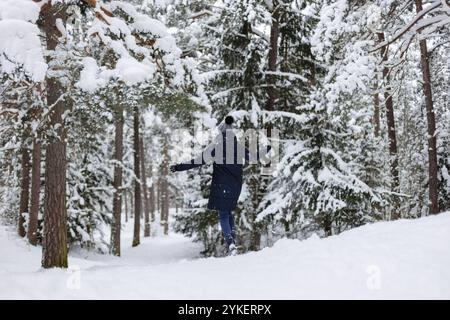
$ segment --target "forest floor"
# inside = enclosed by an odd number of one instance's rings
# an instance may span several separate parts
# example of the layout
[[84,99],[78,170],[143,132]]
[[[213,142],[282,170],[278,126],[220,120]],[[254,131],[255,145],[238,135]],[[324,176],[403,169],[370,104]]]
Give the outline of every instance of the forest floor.
[[303,241],[282,239],[270,248],[233,257],[219,258],[199,258],[200,246],[177,234],[147,238],[143,238],[140,247],[131,248],[132,222],[127,224],[123,233],[122,258],[79,251],[70,254],[68,270],[44,270],[40,268],[41,248],[30,247],[24,239],[19,238],[12,227],[0,226],[0,299],[7,299],[177,299],[397,299],[450,299],[450,211],[436,216],[418,219],[376,223],[358,228],[324,239],[313,237]]

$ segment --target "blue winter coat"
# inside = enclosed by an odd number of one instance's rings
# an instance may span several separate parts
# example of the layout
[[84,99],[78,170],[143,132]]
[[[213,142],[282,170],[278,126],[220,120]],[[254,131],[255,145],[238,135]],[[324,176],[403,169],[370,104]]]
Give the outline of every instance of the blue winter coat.
[[[175,166],[176,171],[182,171],[187,170],[201,166],[209,162],[206,155],[210,154],[215,158],[217,147],[218,139],[222,139],[222,157],[218,156],[213,163],[213,172],[209,198],[208,209],[222,211],[231,211],[235,209],[241,192],[242,186],[243,167],[244,159],[247,163],[250,159],[255,160],[259,160],[259,152],[255,155],[251,154],[248,149],[239,144],[235,135],[229,131],[227,135],[224,130],[220,136],[216,138],[216,142],[208,146],[202,153],[202,155],[186,163],[179,164]],[[233,143],[227,148],[227,139],[232,139]],[[234,160],[226,162],[227,158]],[[228,154],[232,151],[232,155]]]

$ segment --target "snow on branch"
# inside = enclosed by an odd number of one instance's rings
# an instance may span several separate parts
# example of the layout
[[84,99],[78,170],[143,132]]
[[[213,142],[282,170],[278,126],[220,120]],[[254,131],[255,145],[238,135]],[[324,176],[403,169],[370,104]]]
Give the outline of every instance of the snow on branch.
[[189,18],[194,20],[202,17],[206,15],[213,15],[213,13],[209,10],[203,10],[199,12],[193,13]]
[[306,82],[310,81],[303,76],[299,74],[287,72],[273,71],[265,71],[264,73],[267,75],[272,75],[282,77],[286,77],[290,80],[298,79],[304,81],[302,82]]
[[21,70],[34,81],[38,82],[43,80],[45,76],[47,68],[39,36],[39,30],[35,23],[39,16],[40,9],[39,5],[29,0],[2,0],[0,3],[0,72],[11,74],[15,73]]
[[114,67],[109,69],[104,66],[98,66],[94,59],[85,59],[82,77],[78,85],[81,89],[92,92],[105,85],[112,79],[123,80],[128,86],[151,80],[155,77],[157,71],[163,72],[168,71],[172,73],[174,83],[182,82],[183,67],[180,61],[182,52],[176,44],[175,39],[168,31],[165,25],[159,21],[139,12],[132,4],[122,1],[113,1],[106,4],[97,4],[95,11],[95,18],[88,32],[92,38],[100,40],[100,45],[111,52]]
[[[441,27],[450,23],[450,4],[448,0],[432,0],[427,7],[418,12],[412,20],[401,28],[400,30],[389,39],[377,45],[377,46],[370,50],[370,52],[374,52],[393,43],[405,35],[409,34],[408,39],[411,39],[420,32],[423,39],[432,34],[437,27]],[[426,18],[427,15],[433,15],[432,17]],[[434,28],[427,29],[426,27],[430,27],[430,26]],[[408,44],[411,41],[407,41]]]
[[283,111],[269,111],[263,110],[262,113],[264,117],[265,121],[270,122],[275,120],[284,119],[291,120],[299,124],[303,124],[307,123],[310,119],[309,115],[304,114],[300,114],[291,112]]

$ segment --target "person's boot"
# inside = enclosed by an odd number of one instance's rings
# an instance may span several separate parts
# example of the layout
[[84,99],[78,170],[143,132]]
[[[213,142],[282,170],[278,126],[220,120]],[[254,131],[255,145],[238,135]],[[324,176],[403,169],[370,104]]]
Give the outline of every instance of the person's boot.
[[237,255],[238,251],[237,253],[237,248],[235,244],[233,243],[232,242],[229,246],[228,252],[230,256],[234,256]]
[[237,254],[237,248],[235,244],[234,239],[231,235],[230,237],[226,238],[226,242],[228,246],[228,255],[233,256]]

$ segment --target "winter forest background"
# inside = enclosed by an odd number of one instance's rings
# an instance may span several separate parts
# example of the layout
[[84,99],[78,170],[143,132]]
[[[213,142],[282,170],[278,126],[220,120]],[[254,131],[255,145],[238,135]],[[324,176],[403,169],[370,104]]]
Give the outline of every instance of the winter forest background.
[[173,132],[188,128],[199,150],[208,143],[193,128],[214,129],[228,113],[233,115],[242,129],[278,129],[280,133],[280,165],[273,176],[261,175],[261,165],[245,167],[245,182],[235,217],[238,227],[238,242],[246,252],[260,250],[285,237],[303,239],[315,234],[324,238],[374,221],[415,218],[450,210],[450,2],[446,0],[407,0],[224,0],[220,1],[146,0],[117,1],[75,0],[0,0],[0,213],[2,224],[16,224],[19,235],[43,249],[42,267],[67,267],[67,251],[79,247],[120,256],[120,225],[130,220],[135,226],[131,245],[138,246],[142,238],[175,231],[191,236],[202,245],[205,256],[221,256],[224,249],[216,212],[206,210],[211,167],[207,166],[185,173],[169,174],[168,166],[181,160]]

